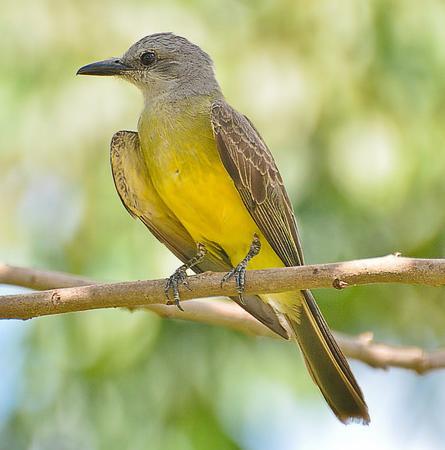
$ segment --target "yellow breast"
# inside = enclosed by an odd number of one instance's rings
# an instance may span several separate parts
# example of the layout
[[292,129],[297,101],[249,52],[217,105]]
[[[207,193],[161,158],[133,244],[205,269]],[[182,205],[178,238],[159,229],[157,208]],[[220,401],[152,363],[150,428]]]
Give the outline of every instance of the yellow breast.
[[166,204],[174,213],[196,242],[214,242],[223,248],[235,265],[246,255],[255,232],[259,235],[262,242],[262,250],[259,256],[252,260],[251,268],[277,267],[283,265],[267,243],[244,205],[232,180],[222,164],[212,132],[209,114],[202,113],[184,117],[170,115],[168,120],[142,114],[139,126],[140,139],[147,166],[155,187],[159,194]]

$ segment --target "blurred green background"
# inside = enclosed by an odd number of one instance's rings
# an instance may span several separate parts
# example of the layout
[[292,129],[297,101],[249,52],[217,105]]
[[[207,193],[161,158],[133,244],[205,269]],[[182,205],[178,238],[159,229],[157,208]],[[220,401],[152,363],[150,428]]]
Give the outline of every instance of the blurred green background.
[[[377,256],[399,251],[408,256],[441,257],[445,251],[445,126],[445,4],[440,0],[412,0],[236,1],[182,0],[170,1],[2,0],[0,20],[1,39],[0,102],[0,260],[12,264],[68,271],[103,280],[156,278],[168,275],[179,263],[151,236],[141,223],[131,220],[116,195],[110,173],[108,148],[111,135],[119,129],[135,129],[142,102],[137,89],[118,80],[75,77],[78,66],[123,53],[131,43],[152,32],[171,31],[190,38],[213,56],[219,80],[229,102],[252,119],[274,153],[298,215],[307,261],[315,263]],[[418,449],[443,448],[445,395],[443,371],[421,377],[402,370],[378,371],[353,361],[353,368],[368,400],[372,421],[368,428],[338,424],[313,385],[294,347],[285,343],[246,336],[223,329],[191,323],[162,320],[150,313],[107,310],[43,318],[24,323],[0,321],[0,450],[243,449]],[[349,333],[373,331],[377,340],[432,349],[445,345],[443,289],[402,286],[377,286],[315,292],[331,326]],[[0,287],[0,292],[19,292],[14,288]]]

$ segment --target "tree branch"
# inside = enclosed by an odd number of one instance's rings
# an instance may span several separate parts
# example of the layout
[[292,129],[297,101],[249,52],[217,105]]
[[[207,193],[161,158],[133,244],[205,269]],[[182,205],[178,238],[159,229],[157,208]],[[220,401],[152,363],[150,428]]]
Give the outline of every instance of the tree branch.
[[[144,307],[164,317],[194,321],[223,326],[254,335],[278,337],[233,302],[222,299],[202,300],[193,300],[183,303],[184,312],[179,311],[176,307],[158,303],[164,301],[163,291],[165,280],[144,281],[109,284],[97,284],[92,280],[63,273],[37,270],[0,264],[0,283],[16,285],[46,291],[20,295],[0,296],[0,318],[14,318],[25,319],[43,315],[110,307]],[[404,258],[395,255],[384,257],[346,262],[248,272],[246,293],[269,293],[320,287],[333,287],[340,289],[353,285],[383,282],[421,284],[437,286],[445,283],[445,260],[435,260]],[[336,332],[336,338],[347,356],[360,360],[373,367],[386,368],[392,366],[415,370],[418,374],[445,367],[445,349],[429,353],[417,347],[399,347],[373,342],[371,334],[367,333],[353,337]],[[185,290],[181,293],[183,300],[204,296],[236,294],[236,287],[230,282],[220,288],[221,274],[206,273],[189,278],[191,291]]]
[[[245,294],[273,293],[305,289],[334,287],[340,290],[352,285],[378,283],[398,283],[421,284],[436,286],[445,284],[445,259],[424,259],[404,258],[394,255],[384,257],[337,263],[248,271]],[[28,294],[3,296],[0,303],[0,318],[11,318],[26,319],[38,316],[110,307],[135,307],[165,302],[164,288],[165,280],[153,280],[118,283],[84,285],[93,282],[61,274],[56,274],[57,280],[66,288]],[[237,294],[234,279],[221,286],[221,274],[207,272],[189,278],[190,289],[182,289],[181,296],[182,300],[214,296],[232,296]],[[24,273],[22,269],[2,265],[0,269],[0,282],[8,279],[21,280],[26,287],[43,287],[47,273],[37,271]]]

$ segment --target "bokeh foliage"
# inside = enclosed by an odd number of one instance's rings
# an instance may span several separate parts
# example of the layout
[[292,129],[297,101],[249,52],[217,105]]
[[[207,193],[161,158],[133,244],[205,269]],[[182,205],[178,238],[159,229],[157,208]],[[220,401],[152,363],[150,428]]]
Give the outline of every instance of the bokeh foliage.
[[[152,32],[171,31],[186,36],[207,50],[215,61],[217,74],[228,101],[252,119],[276,156],[298,215],[308,262],[336,261],[400,252],[409,256],[442,257],[445,249],[445,163],[444,140],[445,4],[439,0],[415,0],[234,1],[181,0],[169,1],[3,0],[0,18],[2,69],[0,73],[0,195],[1,201],[0,258],[8,263],[62,270],[107,280],[152,278],[168,275],[178,263],[144,228],[125,213],[114,190],[108,162],[109,137],[118,129],[134,129],[142,101],[134,88],[114,79],[75,78],[79,65],[122,53],[132,42]],[[302,441],[303,427],[285,430],[279,419],[294,413],[296,401],[313,422],[331,420],[293,348],[286,344],[253,338],[197,324],[165,322],[145,312],[101,311],[35,320],[23,327],[10,363],[19,367],[7,412],[0,416],[0,449],[202,449],[263,448],[282,439],[281,448],[295,448],[282,436],[292,435],[298,448],[315,448]],[[444,344],[443,290],[423,287],[380,286],[316,293],[331,325],[350,333],[372,330],[378,339],[433,348]],[[409,397],[416,393],[418,405],[435,395],[416,381],[403,392]],[[430,424],[437,431],[433,407]],[[368,380],[375,372],[362,369]],[[273,429],[269,435],[264,429],[265,422]]]

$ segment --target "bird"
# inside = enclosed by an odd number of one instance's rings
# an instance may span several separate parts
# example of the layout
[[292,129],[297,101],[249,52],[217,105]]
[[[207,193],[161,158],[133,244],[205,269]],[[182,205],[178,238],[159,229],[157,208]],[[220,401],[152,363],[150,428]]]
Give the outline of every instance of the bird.
[[222,282],[234,277],[239,296],[230,297],[249,313],[281,337],[297,342],[310,375],[335,415],[343,423],[355,422],[368,424],[370,419],[365,399],[345,357],[339,347],[309,290],[262,295],[243,295],[247,269],[262,269],[303,265],[304,261],[301,240],[292,205],[271,152],[252,122],[226,101],[215,75],[212,59],[204,50],[187,39],[169,32],[147,35],[135,43],[122,56],[85,65],[76,72],[80,75],[114,76],[132,83],[142,92],[144,103],[136,131],[119,131],[112,137],[110,159],[115,186],[124,206],[132,216],[141,220],[156,238],[184,263],[166,281],[166,295],[173,294],[174,303],[181,309],[179,287],[187,282],[187,270],[192,269],[196,273],[207,271],[227,272]]

